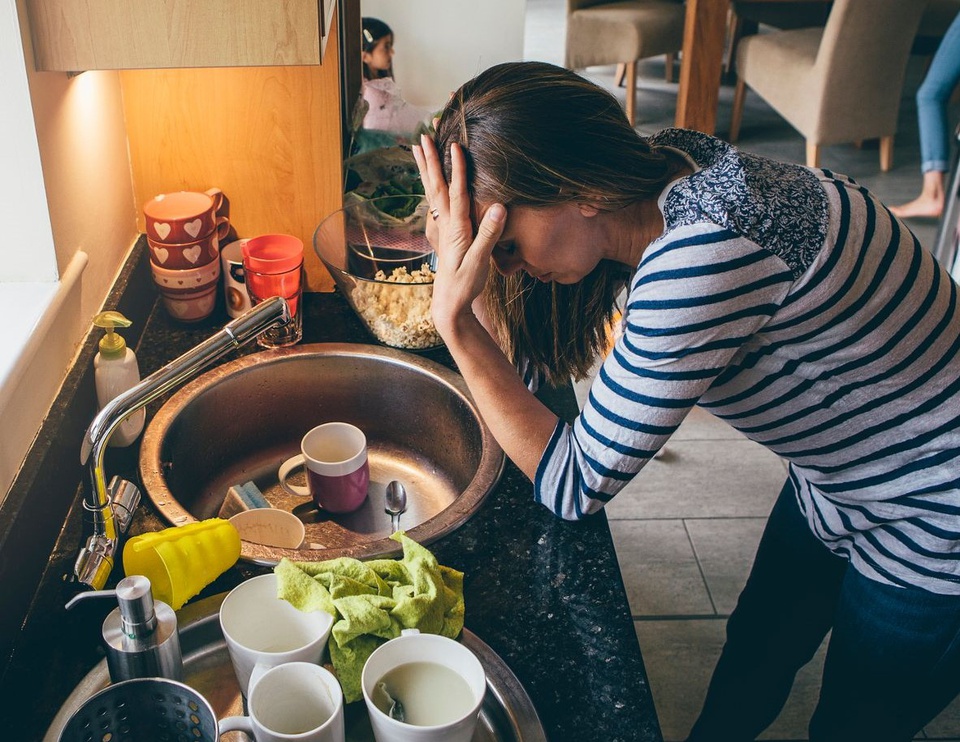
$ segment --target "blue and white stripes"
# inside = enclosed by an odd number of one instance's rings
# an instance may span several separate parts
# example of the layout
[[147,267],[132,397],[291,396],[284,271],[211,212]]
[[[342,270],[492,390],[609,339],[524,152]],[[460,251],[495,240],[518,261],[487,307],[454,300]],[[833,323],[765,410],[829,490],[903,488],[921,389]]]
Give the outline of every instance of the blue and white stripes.
[[[895,585],[913,585],[938,593],[960,594],[960,309],[957,287],[915,239],[879,202],[847,178],[743,155],[716,140],[687,132],[664,132],[653,141],[687,151],[702,169],[672,187],[661,200],[667,229],[647,249],[632,282],[624,314],[623,333],[595,381],[582,414],[571,426],[559,424],[542,457],[536,480],[536,498],[563,518],[578,518],[602,508],[650,459],[697,403],[789,461],[801,506],[814,532],[830,549],[846,555],[865,576]],[[781,223],[771,223],[770,214],[786,213]]]

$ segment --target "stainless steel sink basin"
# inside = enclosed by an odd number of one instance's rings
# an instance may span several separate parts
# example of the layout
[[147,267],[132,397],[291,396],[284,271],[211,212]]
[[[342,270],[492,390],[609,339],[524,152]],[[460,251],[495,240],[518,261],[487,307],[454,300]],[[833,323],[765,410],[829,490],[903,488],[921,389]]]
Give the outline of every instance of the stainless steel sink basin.
[[[362,558],[399,553],[400,547],[390,536],[390,516],[384,512],[384,489],[391,479],[401,480],[408,492],[408,509],[401,517],[400,526],[412,538],[426,545],[459,527],[475,512],[501,476],[504,455],[482,421],[461,376],[423,357],[388,348],[349,344],[317,344],[253,354],[217,367],[184,386],[156,414],[146,430],[141,447],[140,469],[145,491],[165,519],[175,525],[217,516],[229,486],[253,480],[272,506],[294,512],[307,526],[304,548],[292,550],[243,542],[242,559],[262,564],[275,564],[282,557],[313,561],[342,556]],[[352,422],[365,432],[368,442],[371,479],[368,501],[356,513],[332,516],[317,509],[310,499],[289,495],[278,485],[277,470],[281,462],[299,452],[299,440],[311,427],[333,420]]]

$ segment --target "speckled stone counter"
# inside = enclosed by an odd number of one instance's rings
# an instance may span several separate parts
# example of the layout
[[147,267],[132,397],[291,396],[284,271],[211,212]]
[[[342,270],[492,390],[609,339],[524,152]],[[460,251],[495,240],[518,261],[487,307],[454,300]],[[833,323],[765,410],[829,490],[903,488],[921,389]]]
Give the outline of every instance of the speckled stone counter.
[[[475,516],[461,528],[430,546],[440,562],[465,572],[466,626],[498,653],[523,684],[533,702],[550,740],[655,741],[661,736],[606,518],[603,513],[578,523],[563,522],[532,501],[531,483],[508,461],[502,479]],[[70,571],[83,530],[79,507],[73,506],[18,641],[0,695],[3,699],[4,740],[40,739],[57,708],[84,674],[103,657],[98,645],[100,622],[112,606],[89,601],[68,614],[62,604],[77,589],[62,579]],[[142,373],[148,374],[212,334],[226,319],[221,310],[196,327],[176,324],[158,307],[152,315],[137,351]],[[309,294],[305,302],[304,342],[374,342],[338,294]],[[202,592],[198,599],[230,589],[243,579],[266,570],[250,565],[237,565]],[[106,463],[107,474],[136,475],[136,450],[110,449]],[[570,419],[577,411],[572,389],[546,391],[542,398],[559,414]],[[165,527],[146,497],[134,521],[132,534]],[[444,349],[424,354],[432,360],[453,366]],[[259,350],[254,344],[236,354]]]

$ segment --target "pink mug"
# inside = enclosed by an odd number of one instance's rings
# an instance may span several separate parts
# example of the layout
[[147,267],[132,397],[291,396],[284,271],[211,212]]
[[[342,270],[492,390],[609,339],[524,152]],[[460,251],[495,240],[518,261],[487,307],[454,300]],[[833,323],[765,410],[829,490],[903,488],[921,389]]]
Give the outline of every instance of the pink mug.
[[205,192],[183,191],[158,195],[146,203],[143,208],[148,238],[160,243],[182,244],[194,242],[209,234],[216,229],[222,239],[225,235],[223,224],[229,230],[228,217],[217,215],[224,203],[224,195],[218,188],[212,188]]
[[[310,496],[319,508],[334,513],[347,513],[359,509],[366,500],[369,481],[369,467],[365,434],[358,428],[346,422],[330,422],[311,429],[301,440],[301,453],[283,462],[279,469],[278,477],[282,488],[292,494],[303,497]],[[305,466],[308,486],[304,487],[286,482],[291,473],[300,466]]]

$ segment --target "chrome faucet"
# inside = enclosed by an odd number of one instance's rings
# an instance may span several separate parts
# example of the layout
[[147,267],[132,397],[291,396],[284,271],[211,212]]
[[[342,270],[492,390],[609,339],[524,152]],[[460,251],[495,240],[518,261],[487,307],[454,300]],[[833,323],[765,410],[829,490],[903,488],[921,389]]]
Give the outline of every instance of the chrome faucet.
[[226,324],[220,331],[141,381],[129,390],[110,401],[96,416],[86,431],[81,449],[81,464],[90,463],[91,489],[82,506],[93,519],[93,533],[82,547],[74,565],[74,579],[97,590],[103,590],[112,570],[120,539],[128,530],[141,497],[139,488],[116,475],[107,486],[103,463],[105,450],[113,431],[130,415],[172,389],[193,377],[206,367],[232,350],[249,342],[266,330],[287,324],[291,317],[286,301],[279,297],[272,297],[258,304],[239,317]]

